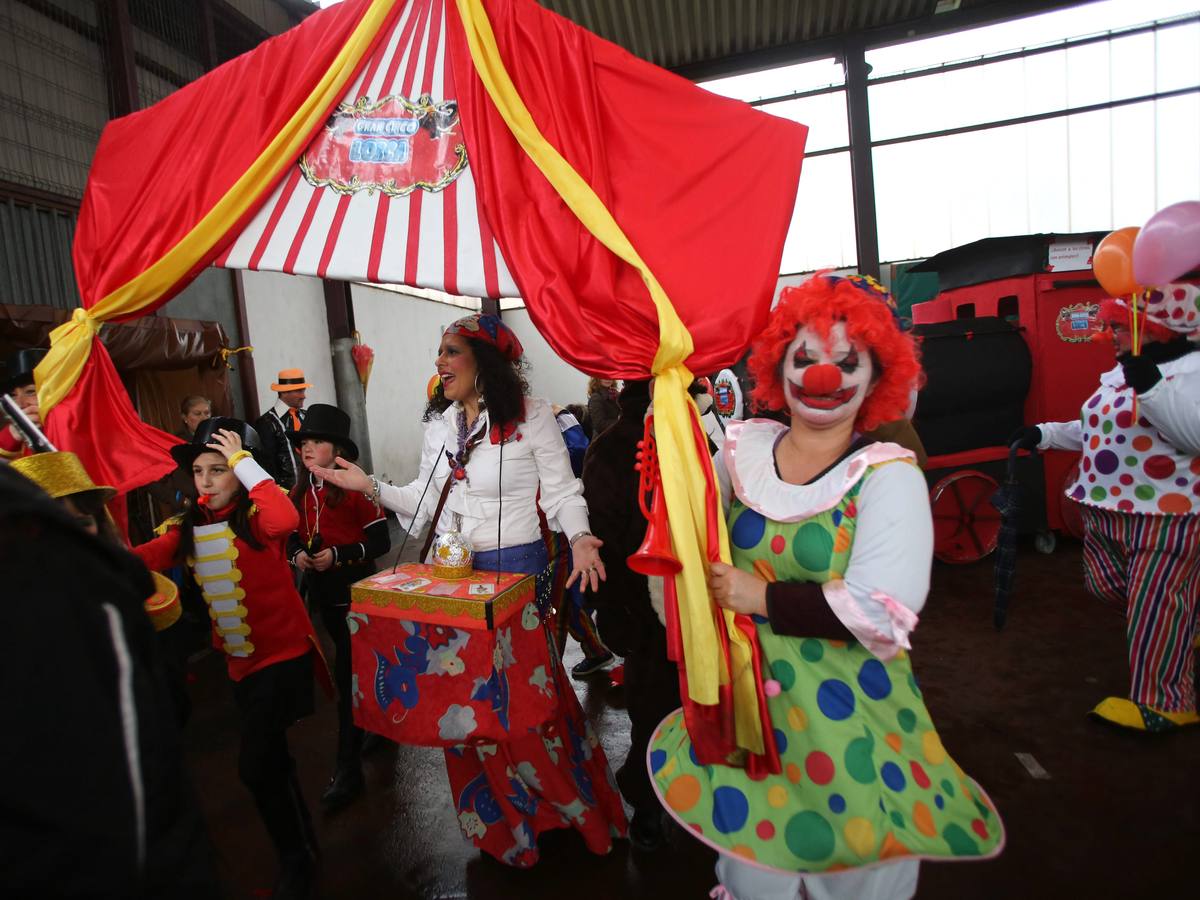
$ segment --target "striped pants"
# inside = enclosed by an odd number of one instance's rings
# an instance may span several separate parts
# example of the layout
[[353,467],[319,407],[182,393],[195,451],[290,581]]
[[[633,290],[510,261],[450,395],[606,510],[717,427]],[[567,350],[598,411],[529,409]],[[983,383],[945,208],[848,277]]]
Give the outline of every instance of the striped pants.
[[1127,615],[1127,648],[1131,677],[1130,700],[1164,711],[1181,712],[1196,710],[1193,639],[1200,600],[1200,515],[1162,516],[1118,512],[1081,505],[1085,525],[1084,548],[1085,582],[1088,590],[1102,600],[1125,607]]

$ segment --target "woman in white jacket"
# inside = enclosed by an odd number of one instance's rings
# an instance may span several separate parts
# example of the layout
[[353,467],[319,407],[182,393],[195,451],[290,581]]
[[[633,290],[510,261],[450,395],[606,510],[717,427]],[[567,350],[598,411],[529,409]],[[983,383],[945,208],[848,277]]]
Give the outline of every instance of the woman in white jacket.
[[[454,322],[443,335],[437,360],[442,395],[449,403],[439,416],[429,415],[418,478],[404,487],[384,484],[341,458],[336,469],[313,468],[315,474],[346,489],[362,491],[398,514],[414,533],[430,520],[436,532],[459,531],[471,542],[476,569],[537,574],[539,601],[548,590],[547,553],[538,516],[539,506],[551,527],[570,537],[572,571],[569,579],[594,589],[605,576],[599,541],[589,530],[587,508],[552,409],[546,401],[528,397],[522,370],[522,346],[512,331],[493,315],[472,315]],[[552,686],[557,693],[557,712],[536,731],[498,744],[465,744],[446,750],[447,770],[462,830],[480,849],[508,864],[525,867],[537,862],[537,835],[553,828],[576,827],[594,853],[607,853],[613,836],[624,835],[626,824],[620,798],[613,788],[605,755],[575,696],[554,647]],[[429,408],[438,412],[436,397]]]

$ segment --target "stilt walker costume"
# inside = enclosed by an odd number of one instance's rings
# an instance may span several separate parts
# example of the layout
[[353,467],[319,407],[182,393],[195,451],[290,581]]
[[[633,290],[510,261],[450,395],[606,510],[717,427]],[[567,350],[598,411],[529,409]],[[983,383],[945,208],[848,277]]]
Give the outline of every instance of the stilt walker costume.
[[[911,452],[893,444],[866,442],[853,436],[901,415],[919,371],[913,343],[899,331],[885,291],[869,279],[819,276],[785,293],[754,348],[750,363],[759,405],[790,410],[792,428],[766,419],[730,424],[716,466],[729,519],[733,568],[714,563],[710,583],[719,605],[754,615],[761,648],[768,709],[782,764],[779,774],[753,773],[739,766],[698,765],[680,712],[666,718],[651,741],[648,762],[659,798],[675,818],[721,854],[716,868],[724,896],[744,900],[808,897],[903,900],[915,892],[919,858],[983,859],[1000,852],[1004,829],[988,797],[947,755],[922,700],[906,650],[928,591],[932,552],[932,523],[925,483]],[[823,439],[830,462],[814,457]]]
[[[1138,303],[1138,322],[1145,344],[1137,357],[1126,351],[1117,357],[1118,365],[1101,376],[1099,387],[1083,405],[1079,421],[1041,424],[1025,433],[1026,445],[1082,451],[1079,477],[1065,492],[1080,503],[1085,526],[1084,548],[1085,582],[1092,594],[1127,611],[1127,648],[1131,679],[1128,699],[1109,696],[1094,709],[1094,714],[1117,725],[1142,731],[1164,731],[1198,723],[1194,678],[1196,625],[1200,590],[1200,351],[1200,287],[1188,284],[1170,284],[1150,291]],[[1107,300],[1100,313],[1121,340],[1131,331],[1130,306],[1123,300]]]
[[[351,646],[348,622],[351,584],[377,571],[373,561],[391,549],[387,520],[381,509],[359,492],[345,492],[314,477],[303,467],[291,496],[300,513],[299,527],[287,544],[289,558],[298,568],[305,557],[304,578],[310,602],[318,610],[335,649],[334,672],[338,695],[338,736],[336,772],[321,801],[328,808],[339,807],[361,793],[363,780],[360,762],[364,733],[353,721]],[[300,430],[287,436],[303,462],[313,457],[316,448],[304,446],[305,441],[328,442],[329,458],[316,461],[331,464],[335,455],[354,462],[359,456],[357,445],[349,438],[350,417],[337,407],[316,403],[309,408]],[[325,570],[315,568],[311,561],[325,550],[329,552]]]
[[197,468],[219,452],[240,484],[232,500],[212,509],[211,498],[197,477],[198,503],[187,513],[164,522],[162,535],[133,549],[148,567],[158,572],[178,564],[182,557],[200,585],[213,621],[214,646],[224,651],[240,719],[239,777],[251,793],[282,862],[279,895],[309,881],[317,844],[287,744],[286,729],[313,711],[313,671],[327,675],[311,622],[295,589],[285,553],[285,542],[296,529],[299,517],[293,503],[251,454],[261,449],[256,431],[240,420],[216,417],[202,422],[190,443],[174,446],[171,452],[180,467]]

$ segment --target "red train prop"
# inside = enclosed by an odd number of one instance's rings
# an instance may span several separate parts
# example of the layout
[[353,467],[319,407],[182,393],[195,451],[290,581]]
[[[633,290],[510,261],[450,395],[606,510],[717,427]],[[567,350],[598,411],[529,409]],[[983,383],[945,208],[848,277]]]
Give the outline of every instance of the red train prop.
[[[938,272],[940,292],[934,300],[913,306],[914,332],[920,342],[928,381],[919,398],[913,421],[930,457],[926,471],[935,521],[935,554],[946,563],[977,561],[994,549],[1000,518],[989,502],[1003,477],[1010,434],[1023,424],[1074,419],[1102,373],[1113,366],[1112,344],[1091,340],[1100,329],[1096,312],[1105,295],[1090,270],[1091,251],[1106,233],[990,238],[936,255],[912,270]],[[1057,533],[1079,534],[1079,518],[1074,504],[1062,495],[1078,454],[1052,451],[1019,459],[1017,474],[1024,500],[1017,529],[1036,535],[1037,548],[1050,553]]]

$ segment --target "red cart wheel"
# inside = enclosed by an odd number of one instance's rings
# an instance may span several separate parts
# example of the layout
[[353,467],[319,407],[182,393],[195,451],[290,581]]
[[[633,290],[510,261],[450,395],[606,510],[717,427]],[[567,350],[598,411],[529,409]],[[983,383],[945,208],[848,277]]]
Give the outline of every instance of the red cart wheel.
[[934,528],[934,556],[950,564],[963,564],[983,559],[995,549],[1002,518],[989,501],[998,488],[997,482],[986,474],[970,469],[955,472],[940,480],[932,489],[930,497]]

